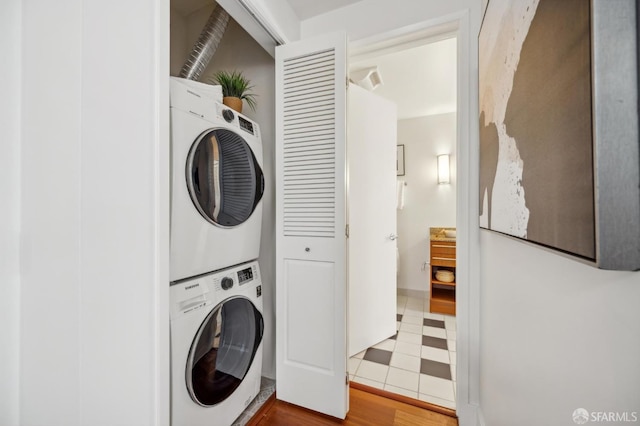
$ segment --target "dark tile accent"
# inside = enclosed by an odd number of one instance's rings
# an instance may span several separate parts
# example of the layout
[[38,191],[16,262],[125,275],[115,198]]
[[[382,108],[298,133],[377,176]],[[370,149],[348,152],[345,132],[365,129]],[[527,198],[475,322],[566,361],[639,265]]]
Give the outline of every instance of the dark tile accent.
[[394,335],[389,337],[388,339],[392,340],[396,340],[397,338],[397,333],[395,334]]
[[443,363],[426,359],[421,359],[420,373],[428,375],[437,377],[448,380],[452,380],[451,372],[450,368],[450,364]]
[[422,345],[427,346],[448,350],[448,347],[447,340],[445,339],[429,336],[424,336],[423,334],[422,339]]
[[423,321],[423,325],[426,326],[436,327],[441,328],[445,328],[445,322],[440,320],[436,320],[425,318]]
[[391,360],[392,352],[375,348],[368,348],[363,358],[365,360],[385,365],[389,365]]
[[402,320],[403,315],[401,314],[397,314],[397,321],[399,322],[403,321]]

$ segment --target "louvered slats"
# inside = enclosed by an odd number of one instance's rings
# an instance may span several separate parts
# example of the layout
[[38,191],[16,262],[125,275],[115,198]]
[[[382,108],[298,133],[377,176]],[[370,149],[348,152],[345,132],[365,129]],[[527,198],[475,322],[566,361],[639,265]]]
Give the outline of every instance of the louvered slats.
[[285,60],[283,76],[284,109],[283,120],[284,124],[283,139],[283,192],[284,204],[283,231],[285,236],[324,237],[333,238],[335,231],[335,88],[334,84],[335,66],[335,51],[332,49],[312,54]]

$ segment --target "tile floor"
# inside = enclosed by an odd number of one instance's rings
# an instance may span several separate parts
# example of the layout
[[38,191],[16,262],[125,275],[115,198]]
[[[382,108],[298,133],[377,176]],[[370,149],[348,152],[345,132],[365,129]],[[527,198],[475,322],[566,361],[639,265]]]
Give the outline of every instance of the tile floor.
[[349,359],[349,373],[352,381],[439,405],[445,407],[455,409],[456,375],[456,325],[454,316],[429,313],[428,299],[397,295],[397,325],[398,333]]

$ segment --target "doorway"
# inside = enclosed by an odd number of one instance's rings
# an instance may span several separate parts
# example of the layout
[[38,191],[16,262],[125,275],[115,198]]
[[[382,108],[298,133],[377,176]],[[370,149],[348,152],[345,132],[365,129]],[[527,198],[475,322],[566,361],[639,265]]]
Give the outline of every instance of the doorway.
[[[355,49],[349,60],[349,69],[352,79],[375,72],[381,84],[373,89],[373,93],[396,103],[398,108],[398,151],[405,155],[399,157],[397,210],[398,258],[397,291],[397,333],[349,359],[349,375],[352,383],[456,410],[456,325],[455,316],[429,312],[429,285],[431,270],[429,263],[430,228],[456,228],[456,183],[455,174],[457,131],[457,34],[447,28],[434,35],[417,34],[380,45],[361,46]],[[449,154],[451,167],[449,184],[439,185],[437,175],[437,155]]]

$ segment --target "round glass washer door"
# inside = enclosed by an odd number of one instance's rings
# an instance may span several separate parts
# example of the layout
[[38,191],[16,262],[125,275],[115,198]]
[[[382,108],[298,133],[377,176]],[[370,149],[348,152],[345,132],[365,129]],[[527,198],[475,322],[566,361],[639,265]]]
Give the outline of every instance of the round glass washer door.
[[225,400],[237,389],[249,370],[262,339],[264,327],[263,317],[250,300],[244,297],[234,297],[226,300],[215,307],[205,319],[198,331],[191,346],[186,367],[186,382],[189,393],[194,402],[202,406],[213,406]]
[[193,144],[188,155],[186,170],[187,187],[194,206],[203,217],[212,224],[223,227],[235,227],[246,221],[252,214],[262,197],[264,190],[264,175],[248,143],[239,134],[227,129],[217,128],[204,131]]

